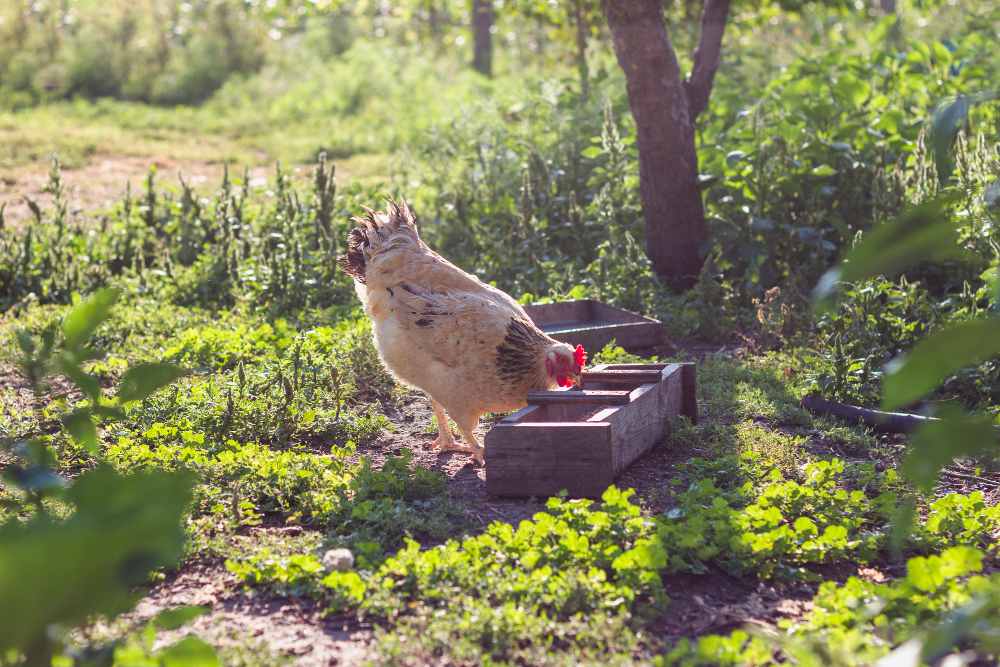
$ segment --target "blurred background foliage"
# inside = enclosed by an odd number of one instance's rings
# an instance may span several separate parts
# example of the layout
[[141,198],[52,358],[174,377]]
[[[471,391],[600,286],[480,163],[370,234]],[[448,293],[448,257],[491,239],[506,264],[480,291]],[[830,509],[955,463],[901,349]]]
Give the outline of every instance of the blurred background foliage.
[[[259,159],[314,164],[322,153],[329,162],[309,185],[287,168],[255,183],[234,171],[214,192],[161,184],[158,175],[100,216],[98,230],[70,210],[56,169],[48,187],[53,207],[0,232],[0,301],[9,309],[27,298],[65,303],[73,292],[102,286],[123,272],[153,269],[169,278],[156,283],[179,303],[217,309],[245,302],[278,315],[304,308],[350,308],[351,287],[332,267],[354,212],[379,200],[382,187],[416,207],[427,242],[460,265],[525,300],[589,296],[663,318],[673,337],[736,338],[758,351],[815,339],[812,372],[818,392],[871,406],[879,401],[880,366],[934,328],[989,308],[989,278],[997,265],[997,186],[1000,116],[993,98],[1000,61],[996,44],[1000,7],[975,0],[903,3],[890,13],[872,3],[737,3],[733,8],[712,99],[698,123],[698,150],[710,235],[699,283],[686,296],[669,295],[648,265],[638,191],[636,133],[598,2],[494,1],[492,79],[472,70],[472,0],[317,2],[250,0],[120,2],[0,0],[0,127],[14,128],[0,158],[9,168],[41,156],[34,138],[77,123],[112,123],[124,133],[235,137]],[[815,319],[806,297],[821,275],[858,234],[929,198],[950,191],[962,196],[947,212],[956,218],[964,255],[856,285],[832,312]],[[995,402],[997,365],[991,362],[947,381],[971,408]],[[664,3],[673,39],[684,69],[698,33],[698,6]],[[371,154],[378,175],[371,185],[334,188],[331,163]],[[60,153],[76,165],[98,148],[65,140]],[[932,135],[929,129],[942,113],[950,114],[947,132]]]

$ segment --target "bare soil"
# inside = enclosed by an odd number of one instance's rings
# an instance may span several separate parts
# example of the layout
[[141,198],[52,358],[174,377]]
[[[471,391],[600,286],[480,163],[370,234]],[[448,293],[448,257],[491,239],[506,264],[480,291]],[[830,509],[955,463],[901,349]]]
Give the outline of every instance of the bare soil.
[[[175,186],[179,185],[178,173],[182,173],[187,184],[201,192],[209,192],[221,183],[224,167],[223,163],[170,159],[162,156],[140,157],[117,155],[97,155],[86,164],[75,168],[64,167],[61,172],[62,178],[67,187],[68,208],[73,216],[83,212],[100,212],[108,209],[121,199],[130,181],[133,197],[141,195],[144,182],[152,165],[158,170],[156,181]],[[41,189],[48,182],[50,165],[35,163],[0,173],[0,206],[5,202],[4,217],[9,224],[16,225],[33,217],[27,199],[35,202],[43,211],[50,207],[51,197]],[[250,178],[273,178],[274,168],[269,166],[256,166],[249,169]],[[231,176],[243,178],[241,165],[238,172],[231,172]]]
[[158,641],[169,644],[188,634],[195,634],[221,648],[245,648],[256,644],[270,653],[286,656],[295,664],[305,667],[325,667],[329,665],[361,665],[366,653],[366,645],[371,635],[371,626],[350,615],[323,615],[323,608],[307,598],[294,597],[284,598],[243,590],[221,562],[193,561],[155,587],[123,620],[131,624],[144,623],[165,609],[183,605],[207,606],[212,610],[178,630],[159,634]]

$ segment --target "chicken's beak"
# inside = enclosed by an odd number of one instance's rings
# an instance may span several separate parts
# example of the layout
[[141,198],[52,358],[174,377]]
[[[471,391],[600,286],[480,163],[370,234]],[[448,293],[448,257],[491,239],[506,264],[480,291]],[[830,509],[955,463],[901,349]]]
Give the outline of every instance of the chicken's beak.
[[578,373],[574,373],[569,376],[573,381],[579,388],[581,390],[583,390],[583,385],[582,372]]

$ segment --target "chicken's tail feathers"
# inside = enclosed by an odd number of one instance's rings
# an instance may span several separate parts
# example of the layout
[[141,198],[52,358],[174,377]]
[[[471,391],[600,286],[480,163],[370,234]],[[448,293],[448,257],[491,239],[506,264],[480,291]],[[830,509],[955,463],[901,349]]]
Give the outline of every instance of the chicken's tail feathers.
[[365,283],[365,275],[368,259],[372,253],[377,251],[390,236],[399,231],[406,232],[414,241],[419,243],[416,226],[416,215],[401,198],[399,204],[386,192],[385,211],[377,212],[366,206],[361,207],[365,210],[365,215],[351,218],[362,226],[351,229],[348,238],[348,252],[338,258],[338,266],[361,283]]
[[362,229],[358,228],[353,228],[349,234],[348,239],[348,250],[346,254],[338,257],[337,262],[339,268],[351,276],[357,281],[363,284],[365,283],[366,263],[365,253],[363,247],[368,242]]

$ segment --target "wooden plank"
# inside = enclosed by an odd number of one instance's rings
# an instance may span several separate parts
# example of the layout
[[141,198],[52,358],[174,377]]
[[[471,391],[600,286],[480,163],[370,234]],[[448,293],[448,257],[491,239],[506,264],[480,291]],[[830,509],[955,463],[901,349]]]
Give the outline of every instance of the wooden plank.
[[629,404],[629,392],[613,390],[584,390],[582,391],[538,391],[530,392],[527,396],[527,402],[531,405],[560,404],[624,405]]
[[666,366],[661,372],[664,378],[660,383],[642,385],[633,391],[629,405],[609,416],[607,421],[611,424],[612,460],[613,475],[618,475],[644,454],[663,437],[668,419],[681,413],[684,404],[683,369],[679,363]]
[[599,370],[583,371],[582,378],[584,383],[591,382],[622,383],[638,383],[657,382],[661,380],[661,370],[653,369],[646,370],[632,369],[620,369],[616,370]]
[[609,407],[601,410],[586,420],[588,422],[607,422],[611,415],[622,409],[619,407]]
[[661,363],[624,363],[620,364],[604,364],[594,367],[592,370],[610,371],[615,370],[656,370],[660,371],[675,364]]
[[591,319],[592,300],[572,300],[545,304],[531,304],[523,306],[526,313],[536,325],[542,327],[543,325],[575,323],[579,324]]
[[539,421],[543,410],[540,406],[528,406],[512,413],[501,419],[500,424],[509,424],[518,423],[526,421]]
[[699,414],[697,400],[697,368],[695,362],[681,363],[682,369],[683,397],[683,403],[681,414],[689,417],[693,424],[698,424],[699,418]]
[[540,327],[546,334],[555,339],[573,345],[583,345],[585,349],[594,352],[601,350],[604,346],[613,341],[619,346],[625,349],[637,349],[651,347],[662,342],[662,326],[658,324],[642,323],[635,323],[601,327],[590,327],[585,325],[579,328],[569,329]]
[[628,310],[597,301],[593,301],[592,311],[594,319],[607,321],[613,323],[619,324],[634,323],[651,323],[660,324],[658,321]]
[[650,347],[662,342],[664,334],[662,324],[656,320],[600,302],[587,299],[524,306],[525,311],[538,327],[555,339],[574,345],[581,344],[588,350],[597,351],[613,340],[620,346],[627,349]]
[[488,432],[485,439],[486,477],[487,494],[501,496],[547,496],[554,495],[565,489],[570,497],[599,497],[613,481],[610,451],[610,425],[605,423],[571,422],[550,422],[552,423],[499,424]]

